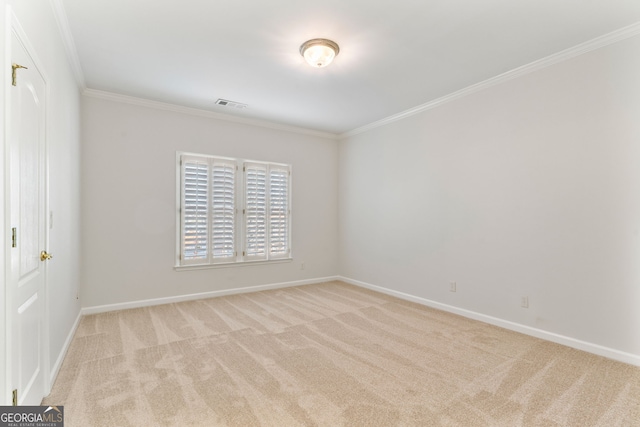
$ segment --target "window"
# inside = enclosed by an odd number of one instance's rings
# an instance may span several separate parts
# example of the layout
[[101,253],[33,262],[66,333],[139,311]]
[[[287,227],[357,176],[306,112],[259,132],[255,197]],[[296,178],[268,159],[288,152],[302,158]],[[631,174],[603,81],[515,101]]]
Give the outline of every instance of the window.
[[290,259],[291,223],[290,199],[291,171],[290,165],[179,153],[179,233],[177,253],[177,266],[196,266]]

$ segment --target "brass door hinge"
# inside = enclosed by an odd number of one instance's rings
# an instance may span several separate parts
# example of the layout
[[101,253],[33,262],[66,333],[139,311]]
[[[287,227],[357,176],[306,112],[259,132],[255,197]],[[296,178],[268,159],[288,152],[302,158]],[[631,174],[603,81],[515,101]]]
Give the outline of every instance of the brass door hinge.
[[12,229],[12,248],[16,248],[17,246],[17,230],[14,226]]
[[17,86],[17,69],[22,68],[22,69],[26,69],[28,68],[15,63],[13,64],[12,65],[12,86]]
[[12,392],[12,402],[13,406],[18,406],[18,393],[17,389],[14,389]]

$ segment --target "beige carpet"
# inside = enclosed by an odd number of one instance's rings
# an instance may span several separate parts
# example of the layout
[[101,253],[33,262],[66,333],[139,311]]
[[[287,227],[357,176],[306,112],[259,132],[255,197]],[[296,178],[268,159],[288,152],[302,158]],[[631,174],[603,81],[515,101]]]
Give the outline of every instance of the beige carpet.
[[593,355],[338,282],[321,284],[84,316],[51,393],[42,404],[65,405],[65,426],[326,426],[640,426],[640,369]]

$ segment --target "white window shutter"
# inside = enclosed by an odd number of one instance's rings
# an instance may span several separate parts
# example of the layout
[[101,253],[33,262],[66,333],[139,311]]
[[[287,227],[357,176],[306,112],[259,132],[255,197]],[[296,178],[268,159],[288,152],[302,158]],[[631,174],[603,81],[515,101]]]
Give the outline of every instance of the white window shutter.
[[245,211],[244,215],[245,229],[245,242],[244,257],[247,259],[266,259],[267,251],[267,246],[266,242],[267,234],[267,169],[265,165],[245,163],[244,167],[245,195]]
[[237,159],[185,153],[179,153],[179,221],[176,267],[203,267],[214,264],[226,264],[291,258],[291,165],[247,161]]
[[183,158],[182,163],[182,217],[182,260],[184,264],[190,261],[202,262],[207,260],[209,255],[208,232],[208,223],[209,219],[208,202],[209,167],[207,161],[187,158]]
[[271,166],[269,173],[269,254],[269,258],[276,258],[287,257],[289,253],[289,216],[290,211],[289,204],[289,182],[290,174],[288,168],[282,168]]
[[233,261],[236,255],[235,240],[236,206],[236,195],[235,191],[236,181],[236,163],[214,160],[211,169],[211,212],[212,210],[211,230],[212,254],[213,262],[226,262]]

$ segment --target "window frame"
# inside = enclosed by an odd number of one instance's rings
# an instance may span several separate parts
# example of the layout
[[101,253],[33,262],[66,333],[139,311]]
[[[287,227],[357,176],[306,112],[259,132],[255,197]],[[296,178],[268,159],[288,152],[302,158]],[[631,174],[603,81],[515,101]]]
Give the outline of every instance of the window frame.
[[[293,260],[292,251],[292,167],[288,164],[218,156],[186,152],[176,152],[176,225],[175,270],[183,270],[240,266],[289,262]],[[207,244],[206,257],[202,259],[184,259],[184,238],[185,232],[183,211],[185,213],[184,172],[184,163],[189,161],[207,164],[207,187],[206,191],[207,219]],[[212,206],[213,178],[213,164],[235,165],[233,202],[235,207],[233,238],[235,253],[232,257],[221,258],[213,256],[213,244],[212,229],[214,210]],[[263,241],[265,252],[262,256],[248,255],[247,246],[247,195],[246,186],[247,182],[245,168],[254,167],[263,168],[266,172],[266,182],[264,191],[268,194],[265,201],[266,213],[264,217],[265,227],[265,237]],[[272,224],[270,217],[272,205],[270,205],[271,199],[270,182],[272,170],[281,173],[285,170],[288,178],[283,188],[278,188],[281,193],[286,192],[286,209],[284,230],[286,250],[282,253],[272,253],[270,248]],[[277,225],[281,228],[282,216],[281,214]],[[278,208],[282,211],[282,205],[276,202]],[[281,246],[281,239],[277,239]]]

